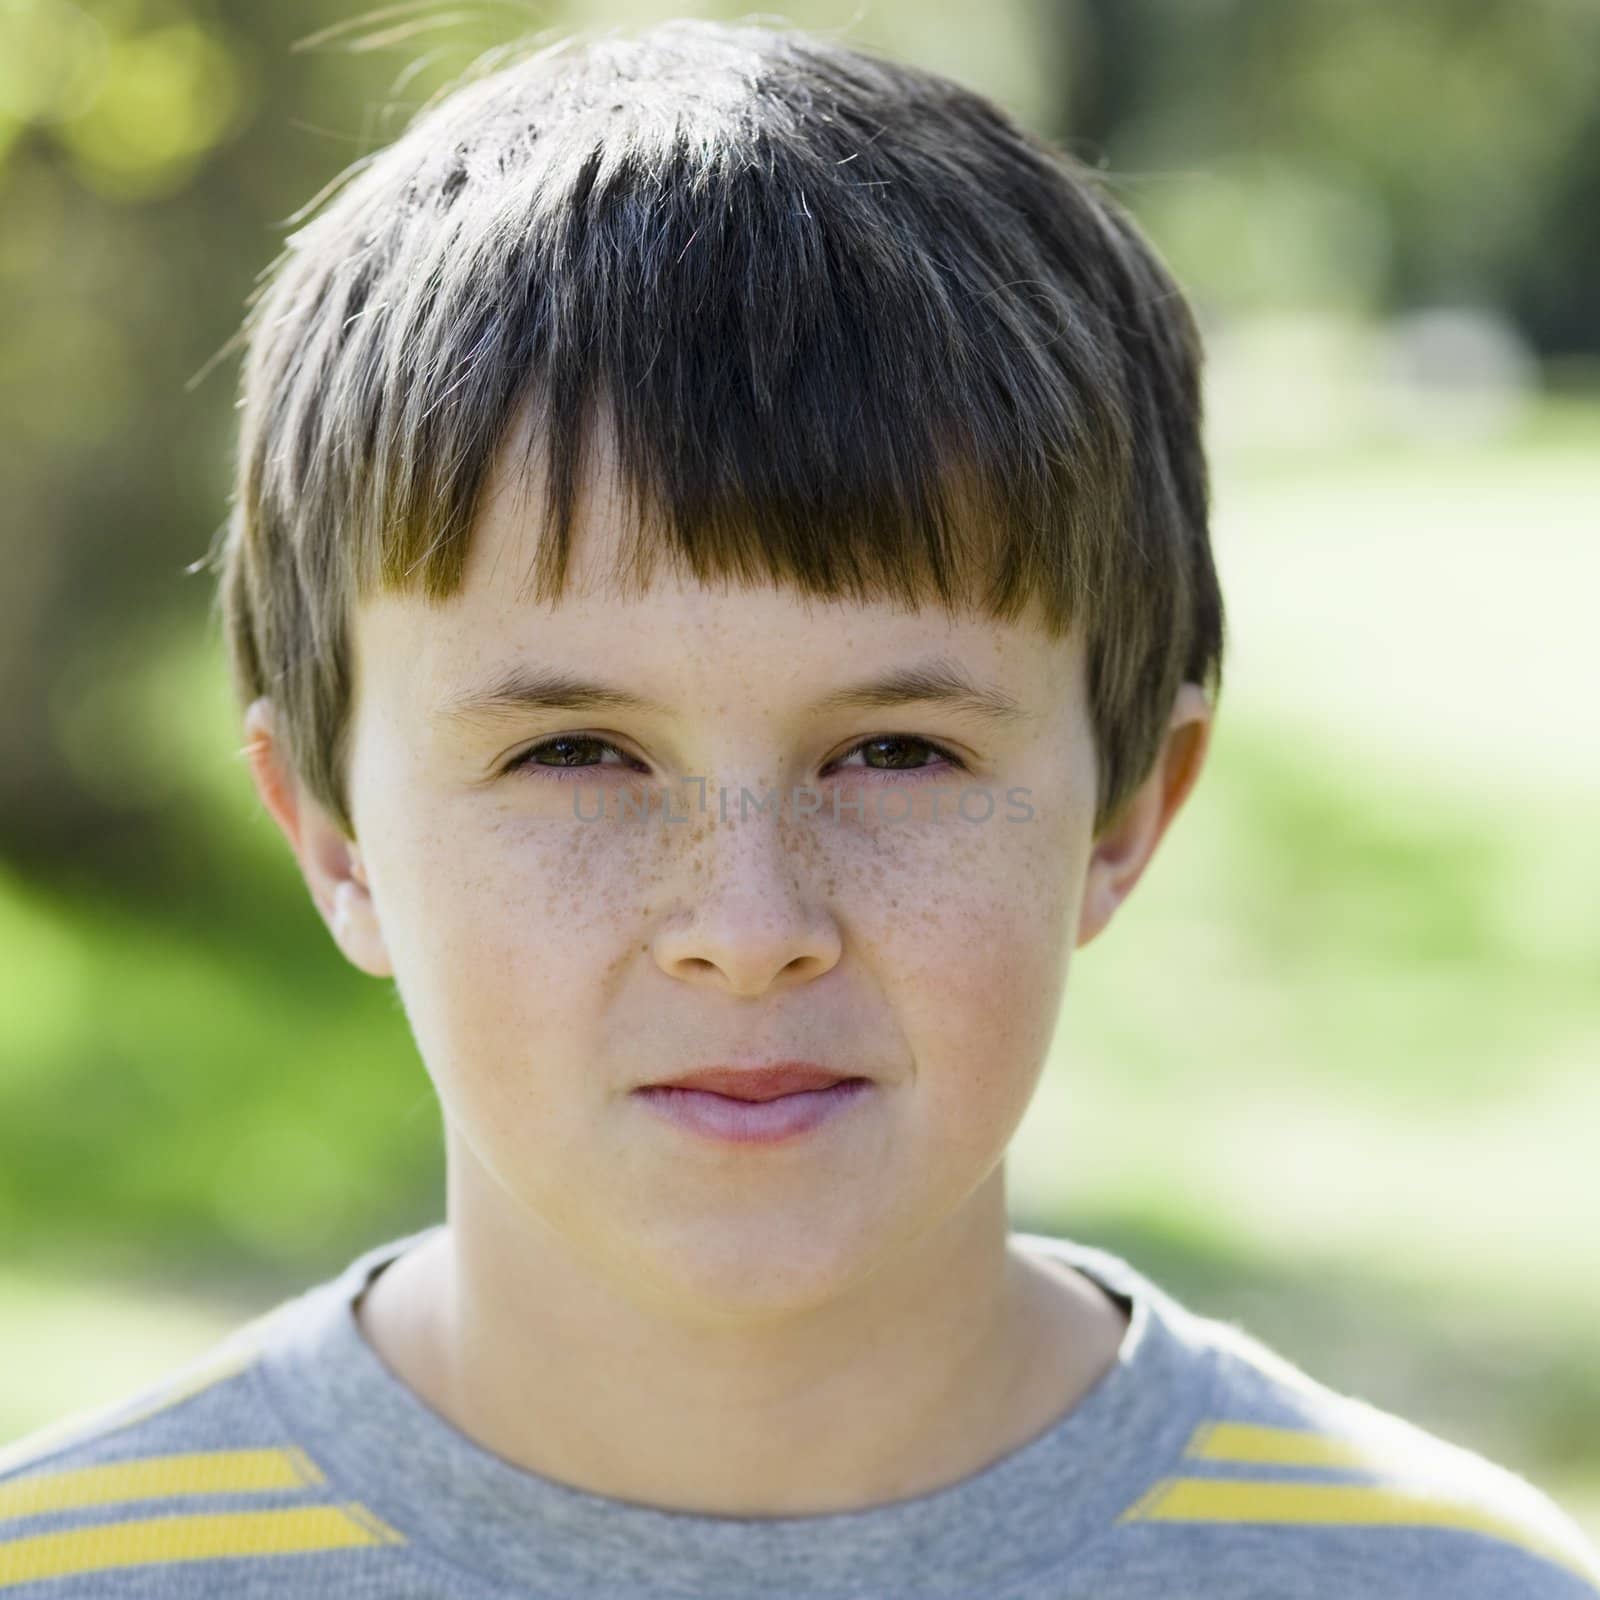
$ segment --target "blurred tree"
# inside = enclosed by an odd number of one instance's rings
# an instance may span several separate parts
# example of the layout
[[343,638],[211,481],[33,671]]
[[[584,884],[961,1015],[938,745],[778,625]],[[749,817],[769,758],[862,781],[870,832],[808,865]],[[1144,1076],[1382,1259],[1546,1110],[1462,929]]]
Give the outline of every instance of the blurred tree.
[[[1595,216],[1600,214],[1600,6],[1570,0],[1254,0],[1083,0],[1069,72],[1072,133],[1103,147],[1113,175],[1127,174],[1127,196],[1171,252],[1180,276],[1195,294],[1239,310],[1288,294],[1304,303],[1353,298],[1374,312],[1458,300],[1510,309],[1542,354],[1600,353],[1600,310],[1580,262],[1593,261]],[[1339,279],[1348,270],[1363,276],[1354,295],[1340,296]],[[1313,269],[1319,256],[1337,264],[1323,279]]]

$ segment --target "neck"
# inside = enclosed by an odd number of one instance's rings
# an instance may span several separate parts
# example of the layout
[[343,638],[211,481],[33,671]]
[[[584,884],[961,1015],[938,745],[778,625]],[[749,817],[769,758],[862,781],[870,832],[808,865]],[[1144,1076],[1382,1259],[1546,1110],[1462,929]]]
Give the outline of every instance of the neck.
[[1126,1320],[1098,1288],[1068,1268],[1036,1262],[1009,1245],[1001,1168],[952,1224],[903,1247],[846,1293],[787,1316],[709,1319],[665,1298],[640,1294],[637,1274],[595,1266],[517,1213],[516,1222],[452,1189],[452,1224],[378,1277],[357,1309],[361,1330],[392,1371],[459,1431],[512,1464],[594,1494],[704,1515],[789,1516],[852,1510],[928,1493],[961,1480],[1029,1441],[1065,1414],[1114,1361]]

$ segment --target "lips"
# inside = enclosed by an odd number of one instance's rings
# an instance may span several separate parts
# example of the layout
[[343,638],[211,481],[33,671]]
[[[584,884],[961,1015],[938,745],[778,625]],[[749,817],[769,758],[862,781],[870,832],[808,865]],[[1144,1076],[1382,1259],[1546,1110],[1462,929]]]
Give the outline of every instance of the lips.
[[644,1086],[648,1088],[680,1088],[697,1090],[748,1101],[765,1101],[783,1096],[826,1089],[837,1083],[856,1080],[860,1075],[841,1073],[810,1062],[785,1061],[760,1067],[717,1066],[704,1068],[676,1078]]

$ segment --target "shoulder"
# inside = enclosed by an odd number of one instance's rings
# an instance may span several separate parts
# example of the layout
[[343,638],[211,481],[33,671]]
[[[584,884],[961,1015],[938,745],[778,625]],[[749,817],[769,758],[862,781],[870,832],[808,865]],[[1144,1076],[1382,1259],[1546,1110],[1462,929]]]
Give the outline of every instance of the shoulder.
[[218,1592],[219,1559],[255,1593],[278,1593],[267,1581],[284,1572],[285,1594],[299,1593],[306,1566],[290,1576],[276,1557],[292,1553],[302,1562],[318,1553],[403,1544],[402,1536],[358,1504],[340,1496],[316,1458],[284,1430],[258,1378],[261,1343],[279,1309],[244,1325],[200,1356],[123,1400],[61,1419],[0,1449],[0,1592],[62,1600],[119,1595],[209,1595]]
[[1236,1324],[1185,1314],[1189,1334],[1211,1365],[1210,1398],[1177,1459],[1118,1520],[1129,1527],[1234,1530],[1255,1557],[1278,1567],[1309,1565],[1330,1582],[1327,1592],[1463,1600],[1591,1600],[1600,1593],[1600,1556],[1570,1517],[1550,1497],[1513,1471],[1354,1396],[1325,1386]]

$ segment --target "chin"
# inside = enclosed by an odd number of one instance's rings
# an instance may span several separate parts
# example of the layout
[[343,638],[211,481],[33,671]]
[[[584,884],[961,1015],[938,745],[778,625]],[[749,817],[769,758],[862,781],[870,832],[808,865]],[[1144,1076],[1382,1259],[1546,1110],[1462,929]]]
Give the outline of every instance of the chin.
[[698,1217],[678,1223],[659,1222],[646,1234],[629,1240],[630,1270],[653,1284],[656,1294],[674,1303],[682,1312],[737,1319],[793,1316],[821,1308],[848,1291],[870,1266],[863,1253],[867,1242],[857,1217],[830,1227],[828,1218],[802,1206],[787,1216],[776,1209],[718,1218]]

